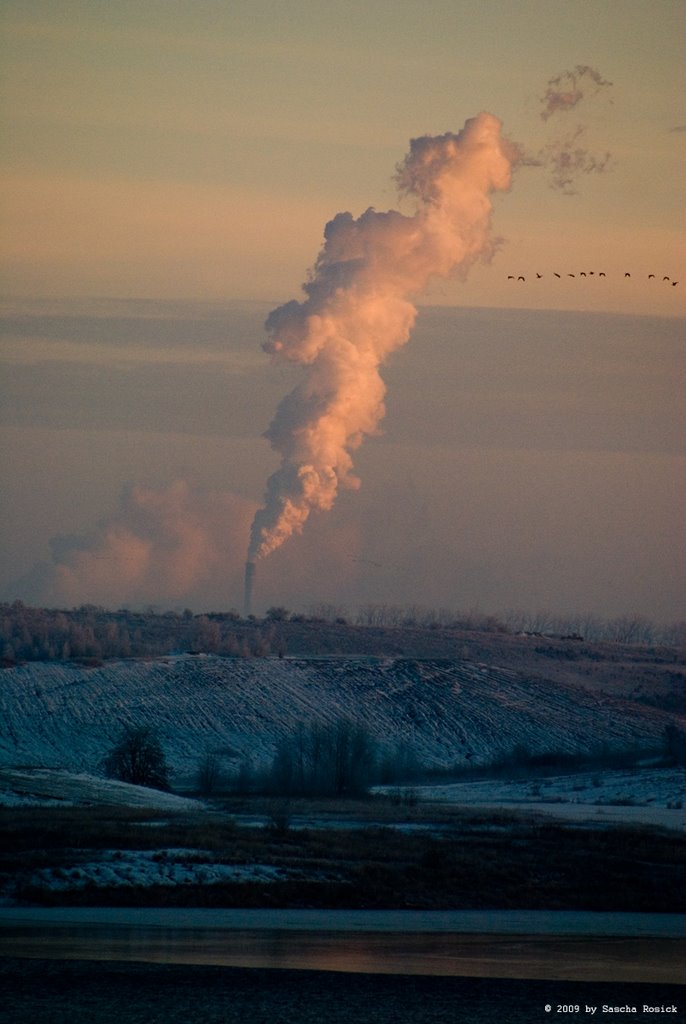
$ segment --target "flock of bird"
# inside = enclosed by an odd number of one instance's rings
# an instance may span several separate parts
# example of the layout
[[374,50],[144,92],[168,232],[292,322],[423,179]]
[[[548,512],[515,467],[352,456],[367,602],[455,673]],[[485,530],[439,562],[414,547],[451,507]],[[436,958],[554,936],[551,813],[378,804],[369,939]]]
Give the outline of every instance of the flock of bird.
[[[606,274],[603,272],[596,273],[593,271],[586,272],[582,271],[577,274],[573,273],[568,273],[564,276],[571,278],[582,277],[584,278],[597,276],[599,278],[605,278]],[[527,278],[523,275],[517,275],[509,274],[506,279],[525,282]],[[662,279],[673,287],[677,286],[679,282],[676,280],[672,280],[669,276],[665,275]],[[648,280],[655,279],[656,275],[650,272],[647,276]],[[560,279],[563,275],[557,272],[553,272],[554,277]],[[545,275],[536,272],[536,279],[542,279]],[[631,278],[632,276],[630,272],[625,272],[624,278]]]

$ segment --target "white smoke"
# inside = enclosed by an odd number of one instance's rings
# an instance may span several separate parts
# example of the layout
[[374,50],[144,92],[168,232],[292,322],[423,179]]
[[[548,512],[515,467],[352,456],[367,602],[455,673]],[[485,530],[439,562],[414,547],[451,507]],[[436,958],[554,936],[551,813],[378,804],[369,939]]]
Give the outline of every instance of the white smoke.
[[283,461],[268,481],[264,503],[253,521],[248,557],[249,563],[267,555],[303,528],[311,512],[332,509],[339,487],[358,488],[359,482],[353,471],[352,454],[367,436],[375,433],[384,415],[385,387],[378,370],[391,353],[407,341],[417,313],[411,299],[423,291],[432,275],[445,277],[459,267],[464,273],[475,260],[490,258],[494,245],[490,232],[493,191],[509,189],[516,150],[501,134],[501,121],[486,112],[468,121],[460,133],[412,139],[409,153],[396,171],[400,193],[414,198],[418,208],[413,216],[369,209],[356,220],[350,213],[339,213],[325,228],[325,241],[309,280],[303,287],[307,298],[282,305],[271,313],[265,326],[270,336],[264,347],[274,358],[306,366],[305,378],[281,403],[266,435]]
[[184,480],[178,480],[163,488],[153,489],[139,485],[126,488],[121,495],[117,508],[87,536],[52,538],[53,564],[38,567],[31,582],[30,597],[44,604],[70,606],[86,602],[106,605],[131,604],[135,606],[162,601],[173,603],[204,600],[207,594],[217,594],[226,603],[228,582],[240,576],[245,540],[255,506],[231,493],[204,492],[192,489]]

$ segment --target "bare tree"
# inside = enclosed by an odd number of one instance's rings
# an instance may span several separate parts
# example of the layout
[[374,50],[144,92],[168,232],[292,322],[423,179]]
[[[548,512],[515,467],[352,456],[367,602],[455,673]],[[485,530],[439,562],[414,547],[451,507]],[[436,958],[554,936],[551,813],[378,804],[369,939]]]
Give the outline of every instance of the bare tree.
[[652,642],[654,634],[654,627],[651,621],[640,615],[623,615],[611,621],[608,625],[611,640],[618,643],[631,644],[644,644]]
[[209,796],[216,791],[222,780],[222,774],[220,762],[216,754],[208,751],[199,764],[197,776],[197,783],[199,792],[203,795]]
[[345,606],[328,603],[315,604],[310,605],[308,609],[308,616],[313,619],[317,620],[321,620],[328,623],[335,623],[343,624],[347,621],[349,614]]
[[104,770],[108,777],[130,783],[162,790],[169,790],[168,771],[164,753],[154,730],[149,726],[125,726],[119,740],[104,760]]
[[660,641],[664,644],[672,646],[677,646],[686,645],[686,621],[682,620],[663,626],[660,635]]
[[664,734],[665,753],[674,765],[686,765],[686,732],[678,726],[674,721],[665,727]]
[[306,729],[301,723],[293,733],[278,744],[270,772],[270,783],[273,790],[283,795],[358,796],[365,793],[375,776],[377,760],[377,745],[367,730],[360,724],[342,719],[329,725],[313,723]]

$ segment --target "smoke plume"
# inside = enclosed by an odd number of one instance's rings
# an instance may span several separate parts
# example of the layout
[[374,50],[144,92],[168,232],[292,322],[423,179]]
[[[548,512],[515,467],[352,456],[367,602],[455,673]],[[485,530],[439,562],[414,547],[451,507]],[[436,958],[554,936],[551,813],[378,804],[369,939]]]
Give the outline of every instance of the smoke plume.
[[51,541],[53,564],[38,566],[23,583],[28,598],[44,604],[73,605],[82,603],[139,605],[154,602],[206,601],[216,594],[223,604],[227,599],[227,581],[237,576],[242,563],[245,539],[254,508],[244,500],[230,493],[204,492],[192,489],[185,481],[179,480],[160,490],[141,486],[127,487],[120,497],[118,507],[88,535],[73,537],[56,537]]
[[611,166],[612,156],[610,152],[599,155],[592,153],[582,144],[585,130],[580,124],[571,134],[556,140],[541,150],[541,162],[548,170],[550,174],[549,182],[551,186],[567,194],[575,194],[576,190],[575,185],[578,175],[603,173]]
[[[609,151],[599,155],[590,151],[586,144],[587,125],[577,124],[575,128],[563,135],[555,137],[541,149],[536,157],[524,157],[522,162],[535,166],[543,166],[550,172],[549,183],[551,187],[569,195],[576,194],[576,181],[579,175],[604,173],[611,166],[612,156]],[[611,82],[603,78],[597,70],[587,65],[577,65],[574,70],[563,72],[550,80],[542,100],[541,120],[548,121],[552,116],[565,115],[577,108],[582,101],[591,99],[612,86]]]
[[447,277],[457,267],[464,273],[475,260],[490,258],[495,244],[490,237],[491,192],[509,189],[516,149],[501,135],[501,121],[486,112],[468,121],[459,133],[412,139],[409,153],[397,169],[396,181],[401,194],[414,198],[417,208],[411,217],[396,211],[378,212],[370,208],[356,220],[350,213],[340,213],[325,226],[324,244],[304,290],[306,298],[300,302],[294,300],[272,311],[265,325],[269,336],[263,347],[275,359],[301,364],[306,370],[303,380],[280,404],[266,435],[282,463],[267,483],[264,505],[254,516],[248,554],[248,565],[272,552],[295,533],[300,533],[311,512],[332,509],[340,487],[356,489],[360,483],[353,471],[352,455],[366,436],[375,434],[384,415],[385,387],[378,370],[391,353],[407,342],[417,314],[411,299],[423,291],[432,275]]
[[575,108],[585,97],[595,95],[602,89],[610,87],[612,83],[602,78],[598,71],[588,65],[578,65],[572,70],[564,71],[555,77],[550,79],[545,93],[542,99],[543,107],[541,118],[545,121],[552,115],[559,112],[567,112]]

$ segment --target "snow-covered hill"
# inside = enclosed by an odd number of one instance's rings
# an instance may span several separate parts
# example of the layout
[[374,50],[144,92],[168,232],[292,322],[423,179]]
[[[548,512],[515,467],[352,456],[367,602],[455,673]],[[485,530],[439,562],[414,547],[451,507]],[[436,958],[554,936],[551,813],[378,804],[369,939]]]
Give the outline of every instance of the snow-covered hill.
[[249,758],[256,765],[271,758],[276,740],[292,731],[298,723],[329,723],[344,717],[363,723],[382,744],[410,743],[421,763],[434,766],[478,765],[510,753],[516,745],[532,754],[549,752],[584,753],[601,749],[656,748],[674,716],[645,705],[499,668],[462,661],[364,658],[250,659],[182,655],[147,661],[110,662],[95,669],[67,663],[32,663],[3,670],[0,676],[0,766],[64,768],[73,771],[95,771],[125,724],[154,726],[157,730],[176,784],[191,778],[209,751],[230,768]]
[[0,767],[0,807],[64,806],[103,806],[137,808],[180,814],[195,814],[204,810],[206,806],[199,800],[186,798],[175,794],[81,772],[75,773],[63,769],[39,768],[23,769]]

